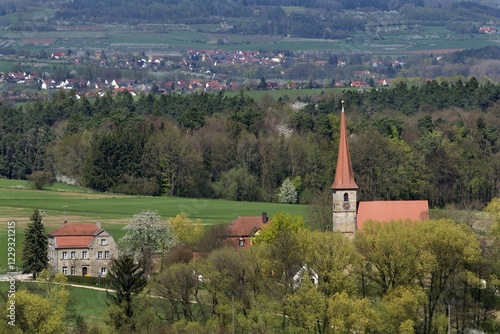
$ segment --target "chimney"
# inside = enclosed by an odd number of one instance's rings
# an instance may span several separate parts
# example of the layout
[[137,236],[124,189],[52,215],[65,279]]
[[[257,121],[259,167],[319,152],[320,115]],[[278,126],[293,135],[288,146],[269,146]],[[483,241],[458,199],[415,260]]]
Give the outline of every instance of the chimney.
[[96,221],[96,226],[99,228],[101,228],[101,222],[100,221]]
[[268,221],[268,217],[266,212],[263,212],[262,215],[262,221],[265,225]]

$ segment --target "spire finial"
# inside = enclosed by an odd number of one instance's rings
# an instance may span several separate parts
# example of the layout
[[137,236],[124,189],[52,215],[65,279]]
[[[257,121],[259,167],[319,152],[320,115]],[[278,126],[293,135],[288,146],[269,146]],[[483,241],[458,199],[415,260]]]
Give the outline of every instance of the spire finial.
[[344,105],[345,101],[343,100],[341,101],[342,105],[342,113],[344,113]]

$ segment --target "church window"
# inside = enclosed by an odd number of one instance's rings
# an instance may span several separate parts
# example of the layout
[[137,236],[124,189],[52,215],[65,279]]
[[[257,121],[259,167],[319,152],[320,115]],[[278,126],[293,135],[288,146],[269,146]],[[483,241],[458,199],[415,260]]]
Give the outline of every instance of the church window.
[[349,197],[348,193],[344,193],[344,202],[348,202],[349,201]]

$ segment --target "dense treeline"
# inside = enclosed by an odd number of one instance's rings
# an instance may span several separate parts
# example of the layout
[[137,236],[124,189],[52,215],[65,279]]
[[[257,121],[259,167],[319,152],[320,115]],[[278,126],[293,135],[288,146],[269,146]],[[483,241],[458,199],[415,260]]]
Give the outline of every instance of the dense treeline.
[[257,101],[242,94],[230,97],[223,94],[163,95],[142,95],[135,99],[128,93],[99,97],[93,100],[78,99],[70,93],[59,92],[48,102],[36,102],[17,109],[4,104],[0,109],[0,175],[9,178],[23,179],[34,171],[46,171],[101,191],[154,195],[167,195],[273,201],[279,200],[277,194],[287,179],[292,180],[299,203],[315,202],[331,185],[335,168],[341,98],[346,99],[353,165],[360,190],[360,200],[389,199],[428,199],[433,207],[453,203],[462,206],[482,206],[500,193],[500,147],[499,138],[500,86],[490,83],[480,84],[474,77],[464,82],[446,83],[429,82],[419,87],[407,85],[403,80],[393,88],[365,92],[349,91],[344,93],[334,90],[335,95],[325,94],[315,102],[305,97],[308,102],[301,110],[294,109],[282,99],[276,101],[269,95]]
[[487,47],[476,49],[469,49],[455,52],[445,55],[446,60],[453,63],[462,63],[474,58],[479,59],[496,59],[496,60],[500,59],[500,48],[493,46],[487,46]]

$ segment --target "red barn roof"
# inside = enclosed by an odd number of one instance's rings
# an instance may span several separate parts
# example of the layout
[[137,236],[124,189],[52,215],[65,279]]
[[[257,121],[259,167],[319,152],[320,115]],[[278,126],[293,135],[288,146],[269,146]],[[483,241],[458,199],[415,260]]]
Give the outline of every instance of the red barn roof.
[[357,229],[361,229],[365,221],[372,220],[380,222],[388,222],[402,219],[421,220],[425,220],[429,219],[429,209],[427,200],[418,200],[414,201],[381,201],[359,202],[357,217]]

